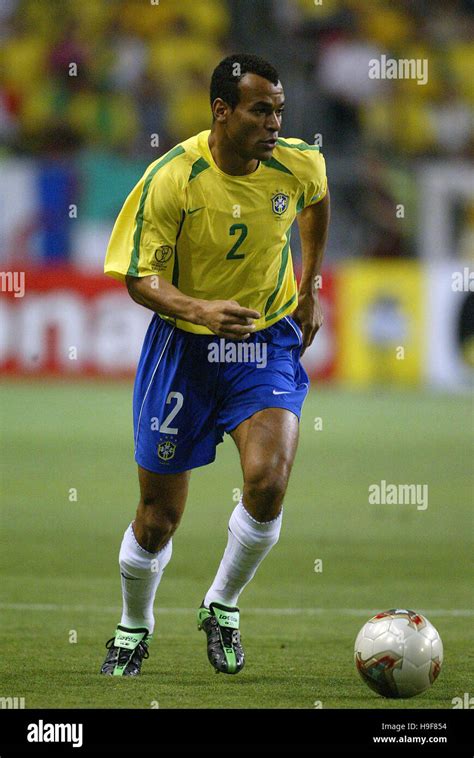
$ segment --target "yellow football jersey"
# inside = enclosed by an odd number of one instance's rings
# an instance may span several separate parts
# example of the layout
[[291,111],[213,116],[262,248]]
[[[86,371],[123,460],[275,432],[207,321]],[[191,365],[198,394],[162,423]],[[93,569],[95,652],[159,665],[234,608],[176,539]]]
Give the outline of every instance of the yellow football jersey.
[[[205,300],[232,299],[261,313],[255,329],[266,328],[295,309],[297,302],[297,290],[290,249],[290,229],[297,213],[304,208],[321,200],[327,192],[325,163],[318,147],[293,138],[280,138],[270,159],[260,163],[253,173],[243,176],[225,174],[214,161],[208,143],[210,131],[206,130],[179,144],[149,166],[144,175],[127,198],[114,226],[106,254],[105,273],[123,281],[126,275],[142,277],[152,275],[162,276],[186,295]],[[195,333],[210,334],[209,329],[182,320],[166,318],[179,328]]]

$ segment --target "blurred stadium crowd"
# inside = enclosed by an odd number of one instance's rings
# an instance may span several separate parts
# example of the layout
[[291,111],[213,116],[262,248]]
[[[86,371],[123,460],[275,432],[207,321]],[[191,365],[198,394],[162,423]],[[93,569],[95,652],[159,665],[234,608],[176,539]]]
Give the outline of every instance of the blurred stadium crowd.
[[[283,134],[321,143],[328,165],[335,218],[329,246],[329,260],[350,257],[416,257],[417,190],[416,166],[426,161],[473,162],[472,108],[474,104],[474,8],[470,0],[322,0],[120,0],[2,0],[0,4],[1,38],[0,135],[1,195],[7,204],[11,193],[23,194],[24,180],[19,178],[18,165],[35,165],[35,214],[0,250],[0,259],[21,258],[49,261],[65,260],[100,267],[111,226],[123,200],[149,163],[179,141],[211,125],[208,90],[211,72],[220,59],[231,52],[253,52],[268,58],[279,70],[288,99]],[[414,79],[369,79],[368,60],[381,58],[428,59],[428,82],[422,86]],[[459,209],[459,235],[471,246],[462,256],[473,257],[474,205],[471,201]],[[71,226],[71,205],[77,205],[77,228]],[[402,219],[394,210],[400,202],[409,210]]]

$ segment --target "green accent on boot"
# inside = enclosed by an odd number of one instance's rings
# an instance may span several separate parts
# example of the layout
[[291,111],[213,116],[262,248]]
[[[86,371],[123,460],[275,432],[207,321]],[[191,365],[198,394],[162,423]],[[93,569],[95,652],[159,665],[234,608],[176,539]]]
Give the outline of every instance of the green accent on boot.
[[[133,651],[137,646],[148,634],[146,629],[142,629],[131,631],[124,628],[118,625],[116,631],[114,643],[115,647],[125,648]],[[147,642],[152,637],[148,636]]]
[[[210,610],[217,620],[219,627],[239,630],[240,613],[237,608],[230,608],[217,603],[210,602]],[[225,645],[221,634],[222,645],[227,663],[227,672],[231,674],[235,673],[237,669],[237,662],[234,649]]]
[[113,676],[123,676],[126,668],[132,656],[135,649],[142,640],[145,638],[148,645],[151,641],[153,635],[148,635],[147,629],[141,629],[133,631],[128,630],[118,624],[116,631],[114,646],[130,650],[130,655],[122,666],[116,665],[113,672]]
[[113,676],[123,676],[124,674],[125,669],[128,664],[133,653],[131,653],[130,656],[122,666],[120,666],[116,665],[113,671]]
[[208,618],[212,615],[209,609],[203,606],[202,606],[198,609],[197,618],[198,626],[198,630],[202,630],[202,623]]
[[237,662],[235,653],[233,649],[228,647],[223,646],[227,662],[228,669],[228,673],[231,674],[235,673],[237,669]]
[[210,608],[213,614],[217,619],[219,626],[235,629],[239,629],[239,618],[240,614],[238,609],[228,609],[216,603],[211,603]]

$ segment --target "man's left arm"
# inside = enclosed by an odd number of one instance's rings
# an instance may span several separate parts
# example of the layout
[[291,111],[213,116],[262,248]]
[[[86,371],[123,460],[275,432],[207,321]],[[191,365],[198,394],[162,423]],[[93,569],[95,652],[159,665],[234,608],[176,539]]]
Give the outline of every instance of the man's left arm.
[[299,288],[298,305],[292,316],[300,326],[303,334],[303,344],[302,355],[312,342],[323,321],[323,316],[318,295],[318,288],[315,283],[315,278],[321,274],[322,263],[327,240],[330,215],[329,189],[324,198],[317,203],[307,206],[298,214],[297,219],[301,241],[302,259],[302,274]]

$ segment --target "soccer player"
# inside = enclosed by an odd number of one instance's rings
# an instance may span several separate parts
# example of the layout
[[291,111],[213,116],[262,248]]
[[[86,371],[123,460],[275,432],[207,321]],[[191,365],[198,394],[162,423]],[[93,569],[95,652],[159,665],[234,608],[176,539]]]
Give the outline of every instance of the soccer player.
[[[126,677],[139,674],[154,630],[153,600],[172,553],[172,537],[184,512],[191,469],[211,463],[224,433],[230,434],[238,448],[243,475],[243,496],[230,516],[227,545],[211,586],[206,590],[198,614],[198,628],[205,631],[209,661],[217,671],[236,675],[244,665],[244,653],[240,636],[238,598],[280,536],[282,505],[297,446],[300,414],[310,381],[299,359],[323,322],[315,280],[320,273],[329,219],[329,201],[324,160],[318,147],[294,138],[279,138],[284,104],[284,92],[275,67],[254,55],[233,55],[222,60],[213,72],[210,93],[213,120],[211,129],[192,136],[152,163],[126,200],[114,226],[106,256],[105,272],[126,283],[132,300],[154,312],[144,341],[134,387],[134,440],[141,496],[135,518],[125,531],[119,556],[124,611],[114,636],[106,644],[108,651],[101,673]],[[290,249],[290,228],[297,214],[302,245],[303,269],[298,293]]]

